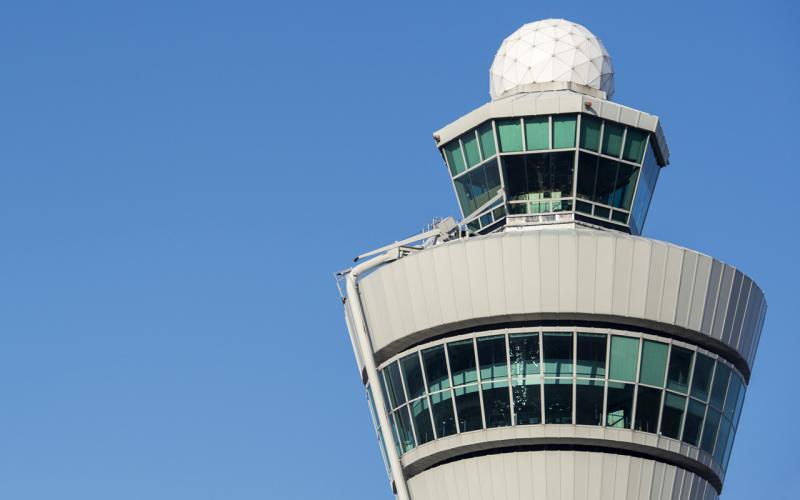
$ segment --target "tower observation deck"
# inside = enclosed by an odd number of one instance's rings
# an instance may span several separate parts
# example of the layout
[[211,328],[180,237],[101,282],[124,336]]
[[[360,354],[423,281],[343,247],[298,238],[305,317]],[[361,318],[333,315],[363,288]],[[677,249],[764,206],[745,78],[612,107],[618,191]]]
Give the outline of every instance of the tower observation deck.
[[340,272],[345,316],[393,492],[399,500],[636,499],[717,499],[721,492],[766,311],[765,297],[756,283],[737,269],[699,252],[640,236],[661,169],[668,165],[669,151],[658,117],[610,101],[615,87],[611,58],[600,40],[584,27],[566,20],[544,20],[524,25],[502,42],[490,70],[490,101],[433,133],[459,202],[462,220],[442,219],[422,233],[360,256],[353,268]]

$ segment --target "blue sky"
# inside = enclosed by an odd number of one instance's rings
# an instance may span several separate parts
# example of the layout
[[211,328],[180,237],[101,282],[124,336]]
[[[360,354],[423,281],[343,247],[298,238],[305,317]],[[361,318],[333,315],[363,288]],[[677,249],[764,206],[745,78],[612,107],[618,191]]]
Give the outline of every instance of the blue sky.
[[800,406],[791,382],[800,344],[791,315],[796,312],[798,200],[792,187],[800,181],[796,156],[799,66],[798,8],[791,2],[479,2],[317,2],[6,2],[0,10],[0,426],[0,498],[20,500],[390,499],[332,276],[356,254],[416,232],[434,217],[457,213],[455,198],[430,133],[488,100],[488,67],[502,39],[526,21],[559,16],[584,24],[606,42],[617,72],[615,101],[662,116],[673,159],[660,178],[644,235],[700,250],[742,268],[766,290],[770,308],[729,471],[724,499],[799,498],[796,419]]

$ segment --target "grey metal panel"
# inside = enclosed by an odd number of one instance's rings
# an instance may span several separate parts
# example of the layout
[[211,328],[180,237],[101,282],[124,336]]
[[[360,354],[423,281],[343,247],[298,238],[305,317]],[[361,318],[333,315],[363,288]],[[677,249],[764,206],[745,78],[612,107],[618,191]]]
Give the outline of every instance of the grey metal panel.
[[469,317],[473,316],[473,304],[470,289],[470,275],[467,271],[467,262],[465,246],[461,245],[451,245],[443,248],[449,253],[449,257],[452,263],[450,270],[453,285],[452,287],[459,318]]
[[569,232],[559,232],[557,240],[558,264],[558,311],[575,311],[577,308],[577,234]]
[[647,291],[649,280],[649,274],[652,244],[645,240],[635,239],[634,243],[633,260],[632,265],[629,304],[629,315],[633,317],[644,317],[646,311]]
[[543,232],[539,235],[540,247],[540,261],[548,263],[540,268],[541,275],[542,305],[542,311],[549,312],[558,312],[558,299],[559,295],[558,286],[558,234],[551,231]]
[[754,357],[765,305],[763,293],[751,280],[731,267],[690,250],[664,243],[614,232],[583,229],[545,229],[497,234],[453,241],[406,256],[367,275],[360,282],[361,296],[374,349],[380,362],[414,344],[450,331],[475,326],[526,320],[573,318],[628,324],[662,331],[718,352],[737,365],[747,378]]
[[506,314],[506,298],[501,243],[505,243],[503,238],[492,238],[481,241],[483,245],[486,273],[486,284],[489,301],[489,314],[494,316]]
[[597,240],[597,261],[595,277],[595,314],[611,314],[613,303],[613,291],[615,238],[606,234],[601,234],[596,236]]
[[503,236],[502,255],[502,261],[503,263],[501,271],[505,287],[505,301],[506,312],[510,314],[519,314],[525,312],[525,307],[523,297],[523,281],[520,271],[522,264],[521,237],[511,237],[511,233],[507,233]]
[[453,279],[450,263],[449,248],[442,248],[430,253],[432,258],[436,288],[438,291],[438,302],[440,306],[441,316],[442,323],[448,323],[456,321],[460,319],[456,302]]
[[687,327],[689,318],[692,295],[694,290],[694,280],[697,273],[697,265],[699,255],[693,252],[684,252],[676,310],[675,323],[681,326]]
[[626,238],[615,239],[614,271],[613,278],[612,305],[612,314],[622,316],[628,315],[633,254],[633,244],[634,240]]
[[722,273],[718,297],[714,313],[710,335],[714,338],[722,340],[723,336],[723,328],[727,311],[731,298],[731,289],[735,272],[735,268],[725,266]]
[[680,282],[684,250],[678,247],[672,246],[668,246],[667,259],[665,270],[664,287],[662,295],[662,299],[660,315],[660,321],[667,323],[674,323],[676,315],[677,299]]
[[663,291],[665,270],[666,265],[668,248],[666,244],[655,242],[651,242],[652,247],[648,285],[645,318],[656,321],[660,320],[660,314]]
[[709,287],[706,293],[702,324],[700,331],[706,335],[710,335],[717,301],[718,300],[723,270],[725,266],[721,262],[713,261],[711,267],[709,282]]
[[696,331],[700,331],[702,326],[703,312],[705,305],[706,294],[709,286],[712,264],[713,260],[706,255],[698,254],[692,299],[690,307],[690,312],[687,327]]
[[727,308],[722,329],[722,338],[723,342],[730,343],[735,313],[738,307],[741,293],[741,287],[743,279],[743,274],[740,272],[735,270],[733,276],[733,281],[732,281],[728,308]]
[[576,311],[584,313],[595,313],[596,282],[597,240],[592,234],[578,233],[577,252],[577,286]]
[[465,271],[469,274],[470,280],[470,293],[472,300],[472,306],[473,314],[477,317],[485,316],[489,314],[489,301],[485,262],[482,240],[477,240],[474,245],[466,245],[467,267]]

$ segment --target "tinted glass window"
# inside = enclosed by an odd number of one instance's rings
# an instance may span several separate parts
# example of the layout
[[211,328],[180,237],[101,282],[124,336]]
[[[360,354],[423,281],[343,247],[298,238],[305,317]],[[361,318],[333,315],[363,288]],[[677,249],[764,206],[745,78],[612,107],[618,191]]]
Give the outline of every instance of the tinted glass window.
[[453,411],[453,404],[449,390],[444,392],[436,393],[430,396],[432,407],[432,413],[435,427],[438,437],[448,436],[456,433],[455,417]]
[[449,379],[443,346],[436,346],[422,351],[422,355],[428,386],[428,391],[433,392],[438,391],[450,387],[448,378]]
[[411,403],[411,409],[414,426],[418,443],[423,444],[435,439],[429,411],[427,399],[423,398]]
[[578,333],[577,340],[577,363],[576,372],[578,377],[596,377],[601,378],[605,376],[606,353],[606,346],[607,336],[603,334]]
[[546,116],[540,116],[538,117],[530,117],[525,119],[525,126],[526,146],[529,151],[549,149],[549,118]]
[[726,393],[731,371],[728,367],[720,362],[717,361],[710,399],[711,404],[718,409],[722,409]]
[[543,346],[545,366],[545,376],[572,377],[573,349],[573,341],[571,333],[543,333]]
[[512,389],[513,393],[514,411],[516,418],[517,425],[536,424],[541,423],[541,402],[540,385],[537,383],[527,383],[522,380],[515,379]]
[[[554,202],[564,197],[571,197],[573,180],[574,164],[574,152],[562,152],[560,153],[543,153],[507,156],[503,157],[503,162],[506,179],[506,186],[510,199],[520,201]],[[541,211],[550,211],[549,208]]]
[[603,145],[602,152],[607,155],[617,157],[620,155],[624,130],[624,126],[606,120],[603,137]]
[[606,425],[611,427],[630,428],[632,424],[632,417],[634,384],[625,384],[613,382],[608,382],[608,388],[606,421]]
[[505,335],[498,335],[500,336],[484,337],[477,339],[478,355],[481,373],[481,381],[487,381],[500,378],[506,379],[508,375],[506,356]]
[[395,429],[403,452],[407,452],[414,448],[415,445],[410,416],[409,415],[407,406],[403,406],[394,413],[394,417]]
[[657,430],[662,390],[640,386],[638,390],[635,429],[641,431],[655,433]]
[[467,169],[462,156],[460,144],[458,140],[455,140],[444,147],[445,156],[452,176],[454,176]]
[[388,366],[383,370],[384,377],[386,381],[386,388],[388,392],[388,397],[392,407],[393,408],[405,403],[405,398],[398,363],[394,362]]
[[696,447],[699,443],[700,434],[702,427],[703,419],[705,411],[705,405],[695,400],[691,399],[689,401],[684,427],[682,440],[688,444]]
[[482,429],[482,422],[480,402],[480,398],[477,385],[469,385],[471,386],[461,387],[454,389],[458,420],[461,432],[465,432]]
[[617,336],[612,336],[611,343],[610,370],[610,379],[634,382],[636,373],[639,339]]
[[691,395],[704,401],[707,401],[711,384],[712,374],[714,363],[713,359],[701,354],[697,354],[692,379]]
[[472,339],[468,339],[447,344],[453,386],[455,386],[477,381],[477,375],[473,343]]
[[687,349],[675,346],[672,347],[669,364],[669,368],[667,380],[667,388],[683,393],[687,393],[692,362],[693,352]]
[[496,152],[492,124],[491,122],[488,122],[477,129],[481,149],[484,159],[487,159],[493,156]]
[[576,423],[580,425],[602,425],[602,420],[603,406],[604,382],[600,380],[586,380],[578,379],[576,382]]
[[406,391],[410,399],[416,399],[424,394],[424,385],[421,367],[418,355],[415,353],[413,354],[402,358],[400,362],[402,367],[404,379],[406,386]]
[[720,420],[721,414],[712,408],[708,407],[707,414],[703,429],[701,440],[701,448],[708,453],[712,453],[715,441],[717,430]]
[[464,215],[470,214],[488,202],[496,193],[500,186],[500,180],[496,160],[491,160],[482,166],[475,168],[454,180],[456,190]]
[[511,425],[510,407],[509,398],[510,398],[508,380],[503,380],[482,384],[484,408],[487,428],[506,426]]
[[661,430],[661,434],[671,438],[678,439],[681,431],[681,423],[686,402],[686,398],[678,395],[667,392],[664,399],[664,406],[662,411]]
[[628,128],[625,145],[623,153],[623,158],[626,160],[641,163],[643,154],[644,153],[647,137],[647,133],[638,129]]
[[738,396],[742,387],[742,383],[738,376],[732,373],[730,379],[723,411],[724,416],[730,420],[733,419],[735,408],[736,410]]
[[544,386],[545,408],[545,423],[568,424],[572,423],[572,380],[558,379],[547,379]]
[[511,334],[509,338],[509,346],[512,375],[516,377],[528,377],[540,375],[539,336],[538,332],[528,334]]
[[572,115],[558,115],[553,117],[553,149],[566,148],[571,148],[575,146],[576,116]]
[[522,151],[522,139],[521,128],[519,119],[511,119],[507,120],[498,120],[496,123],[499,139],[501,152],[513,152]]
[[648,340],[645,340],[642,347],[642,356],[639,381],[642,383],[659,387],[663,387],[665,378],[668,349],[668,345],[661,343]]
[[580,147],[594,151],[599,151],[600,142],[601,122],[599,119],[588,115],[581,115],[581,134]]
[[728,443],[728,439],[732,437],[730,433],[731,430],[729,421],[723,417],[721,421],[713,454],[714,458],[717,462],[722,463],[724,453]]
[[481,159],[479,150],[478,141],[474,131],[473,131],[466,134],[461,137],[464,153],[469,167],[474,166],[480,163]]

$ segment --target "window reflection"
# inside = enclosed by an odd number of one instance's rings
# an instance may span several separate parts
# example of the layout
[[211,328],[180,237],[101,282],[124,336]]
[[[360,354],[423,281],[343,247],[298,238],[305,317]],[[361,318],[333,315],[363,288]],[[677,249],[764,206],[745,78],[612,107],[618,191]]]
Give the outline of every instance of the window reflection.
[[604,386],[603,380],[586,380],[578,379],[576,382],[576,424],[583,425],[602,425]]
[[611,427],[630,428],[632,424],[633,394],[634,390],[633,384],[626,384],[615,382],[609,382],[608,387],[606,421],[606,425]]
[[573,349],[572,333],[543,333],[543,346],[546,376],[568,377],[572,377]]
[[606,344],[607,336],[603,334],[578,333],[577,338],[577,351],[576,355],[577,359],[576,373],[578,377],[589,377],[593,378],[604,377],[605,373],[606,357]]

